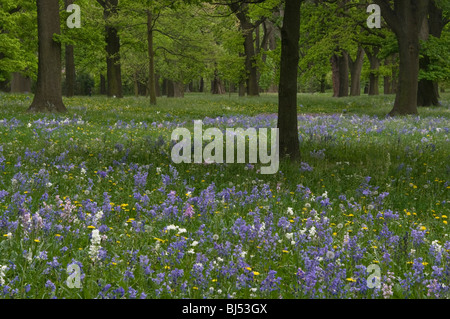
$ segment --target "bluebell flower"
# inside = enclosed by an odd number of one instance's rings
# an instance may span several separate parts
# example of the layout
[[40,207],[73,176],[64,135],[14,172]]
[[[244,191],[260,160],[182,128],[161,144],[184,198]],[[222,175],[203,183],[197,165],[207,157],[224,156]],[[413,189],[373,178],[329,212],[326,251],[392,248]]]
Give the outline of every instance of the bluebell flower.
[[47,280],[47,283],[46,281],[45,287],[50,289],[52,292],[55,291],[56,287],[52,281],[51,280]]

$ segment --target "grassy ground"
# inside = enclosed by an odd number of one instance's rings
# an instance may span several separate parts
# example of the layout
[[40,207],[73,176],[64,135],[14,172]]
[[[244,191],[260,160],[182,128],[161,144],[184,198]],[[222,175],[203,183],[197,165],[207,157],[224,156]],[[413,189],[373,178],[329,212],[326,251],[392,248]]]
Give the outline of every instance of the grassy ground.
[[[258,98],[189,94],[183,99],[159,98],[157,107],[150,107],[146,98],[107,99],[103,97],[77,97],[64,100],[70,112],[62,115],[26,114],[32,96],[2,94],[0,98],[0,230],[0,282],[4,298],[94,298],[98,297],[197,298],[246,298],[250,297],[285,298],[421,298],[448,297],[450,266],[448,228],[450,178],[449,149],[450,95],[444,95],[440,108],[420,108],[420,117],[384,118],[392,107],[394,96],[358,97],[334,99],[326,95],[300,95],[298,107],[302,162],[299,166],[282,163],[277,175],[258,174],[259,165],[225,164],[174,164],[171,159],[171,132],[177,127],[192,127],[192,120],[202,119],[207,127],[276,127],[277,95],[263,95]],[[81,288],[70,288],[68,266],[79,268]],[[372,288],[367,282],[370,264],[379,267],[379,286]],[[96,230],[101,237],[96,243]]]

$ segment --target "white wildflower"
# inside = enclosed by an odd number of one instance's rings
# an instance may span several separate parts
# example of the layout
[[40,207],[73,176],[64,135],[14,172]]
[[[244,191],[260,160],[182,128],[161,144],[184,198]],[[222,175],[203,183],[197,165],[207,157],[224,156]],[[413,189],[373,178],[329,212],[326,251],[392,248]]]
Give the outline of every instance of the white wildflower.
[[314,226],[312,226],[309,231],[310,236],[312,237],[316,234],[316,230]]
[[431,246],[434,246],[435,250],[439,252],[442,250],[442,246],[440,245],[438,240],[434,240],[431,244]]
[[335,253],[331,251],[327,251],[326,255],[327,259],[333,259],[335,257]]
[[99,221],[103,216],[103,212],[104,211],[100,210],[94,215],[94,221]]
[[4,276],[5,278],[5,272],[6,272],[8,268],[9,267],[5,266],[0,265],[0,284],[2,287],[5,283]]
[[168,226],[167,225],[166,230],[177,230],[179,227],[175,225],[172,224]]
[[89,255],[92,260],[98,260],[98,256],[101,246],[100,247],[101,242],[101,238],[98,229],[94,229],[92,232],[91,241],[91,245],[89,249]]

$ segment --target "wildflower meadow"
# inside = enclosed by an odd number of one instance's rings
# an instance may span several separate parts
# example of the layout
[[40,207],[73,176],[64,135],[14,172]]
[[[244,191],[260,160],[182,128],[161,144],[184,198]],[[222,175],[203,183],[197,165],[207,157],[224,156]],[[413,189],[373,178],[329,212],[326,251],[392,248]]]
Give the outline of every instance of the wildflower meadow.
[[202,120],[204,128],[276,128],[276,96],[268,94],[255,99],[230,96],[188,95],[183,99],[162,99],[156,107],[148,107],[143,98],[108,99],[103,97],[77,97],[64,99],[69,112],[65,114],[25,113],[31,96],[2,94],[0,100],[0,297],[6,299],[88,299],[92,298],[205,299],[309,299],[313,298],[392,299],[431,298],[444,299],[450,297],[450,202],[449,98],[447,94],[441,107],[421,110],[419,116],[387,118],[382,114],[393,105],[392,97],[350,98],[337,101],[325,96],[305,94],[299,97],[299,135],[302,158],[298,165],[281,162],[276,174],[261,174],[259,164],[173,163],[170,153],[174,143],[170,135],[175,128],[193,128],[193,120]]

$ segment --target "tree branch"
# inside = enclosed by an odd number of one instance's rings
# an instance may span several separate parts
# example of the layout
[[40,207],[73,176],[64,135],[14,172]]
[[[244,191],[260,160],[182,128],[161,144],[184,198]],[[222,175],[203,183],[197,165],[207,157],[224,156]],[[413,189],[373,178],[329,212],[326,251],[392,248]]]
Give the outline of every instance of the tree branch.
[[398,16],[396,10],[398,8],[392,9],[390,5],[389,0],[374,0],[375,3],[379,5],[381,9],[382,15],[386,22],[389,26],[395,33],[399,32],[398,22]]

